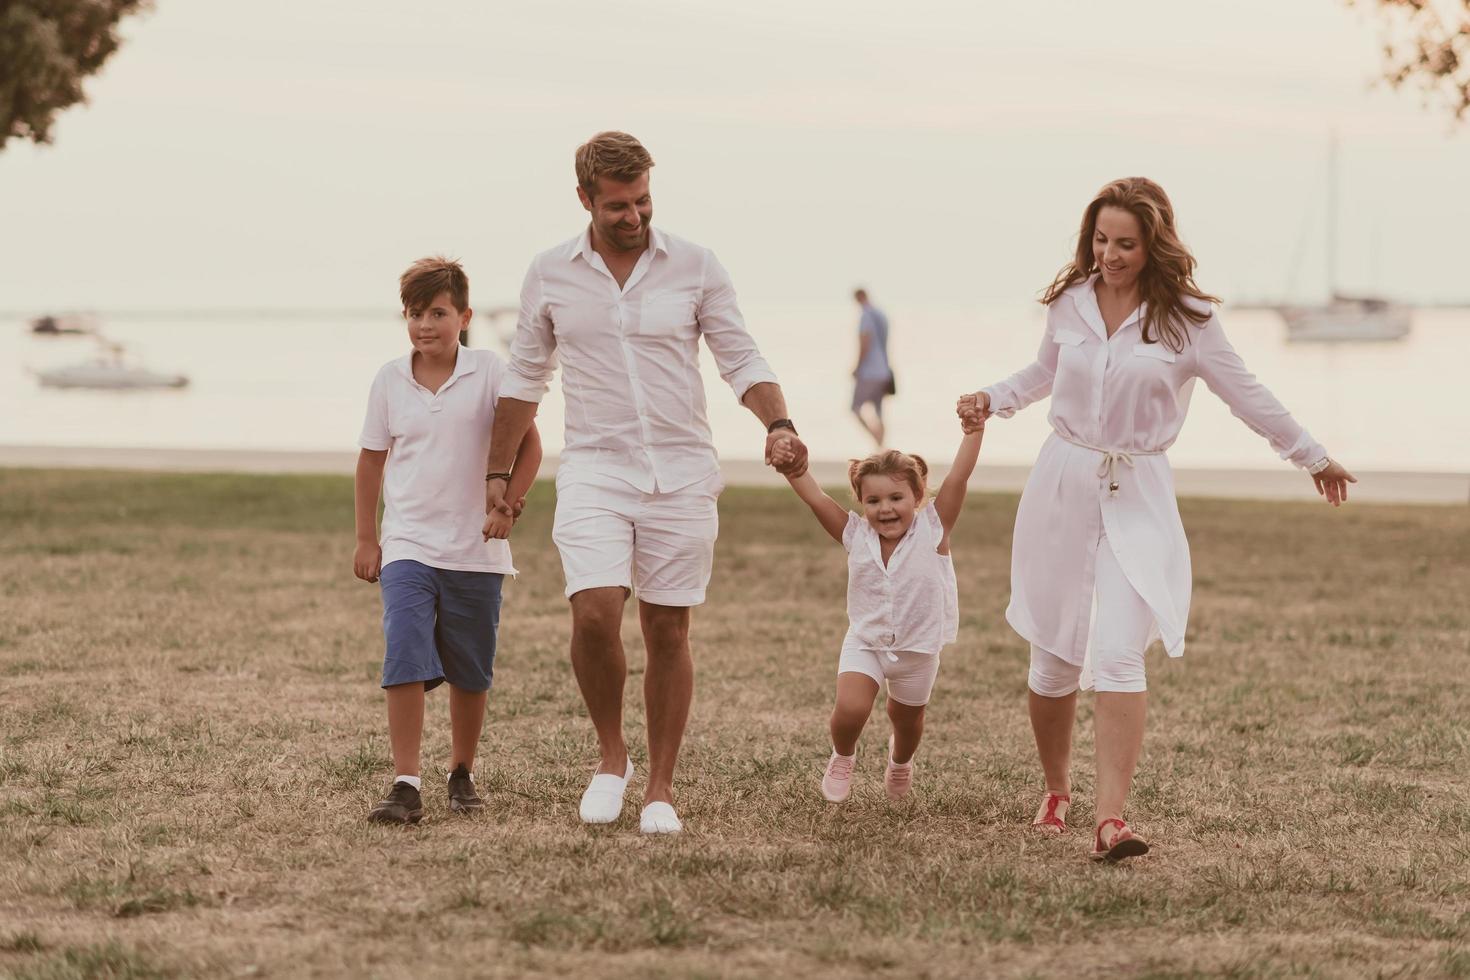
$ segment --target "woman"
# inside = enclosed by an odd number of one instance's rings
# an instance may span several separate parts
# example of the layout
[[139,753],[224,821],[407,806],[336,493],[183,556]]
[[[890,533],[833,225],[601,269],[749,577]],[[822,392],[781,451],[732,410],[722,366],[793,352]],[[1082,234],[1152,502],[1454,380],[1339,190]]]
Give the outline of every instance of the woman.
[[957,410],[968,431],[992,413],[1004,418],[1051,393],[1052,429],[1024,488],[1016,520],[1012,561],[1012,595],[1005,618],[1031,645],[1029,712],[1047,787],[1033,826],[1048,834],[1066,831],[1071,743],[1078,686],[1095,686],[1096,800],[1092,858],[1113,861],[1146,853],[1149,847],[1121,817],[1142,743],[1146,705],[1144,649],[1159,637],[1171,657],[1182,656],[1191,591],[1190,559],[1165,451],[1175,442],[1186,415],[1195,379],[1199,378],[1284,458],[1311,472],[1319,493],[1335,506],[1347,499],[1347,483],[1356,482],[1250,373],[1228,342],[1211,304],[1220,302],[1195,286],[1194,258],[1177,237],[1172,207],[1162,188],[1145,178],[1127,178],[1107,184],[1085,210],[1076,253],[1040,300],[1049,308],[1045,332],[1036,361],[1003,381],[960,399]]

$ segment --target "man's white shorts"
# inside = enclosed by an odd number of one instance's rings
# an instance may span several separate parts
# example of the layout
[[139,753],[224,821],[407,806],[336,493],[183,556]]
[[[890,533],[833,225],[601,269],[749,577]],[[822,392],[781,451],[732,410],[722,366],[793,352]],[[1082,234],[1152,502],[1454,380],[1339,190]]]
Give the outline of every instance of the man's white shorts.
[[718,472],[692,485],[670,492],[644,493],[622,480],[581,470],[573,474],[558,474],[553,539],[561,554],[568,597],[590,588],[620,586],[636,593],[640,599],[653,604],[684,607],[702,604],[712,572],[714,546],[718,531],[717,499],[724,485]]

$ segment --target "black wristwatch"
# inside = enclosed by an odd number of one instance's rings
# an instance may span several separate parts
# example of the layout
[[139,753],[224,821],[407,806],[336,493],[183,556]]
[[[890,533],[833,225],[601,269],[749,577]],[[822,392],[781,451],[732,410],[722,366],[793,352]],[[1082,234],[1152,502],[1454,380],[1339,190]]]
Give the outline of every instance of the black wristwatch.
[[798,433],[791,419],[787,418],[778,418],[770,423],[767,428],[768,434],[779,428],[785,428],[791,430],[794,435]]

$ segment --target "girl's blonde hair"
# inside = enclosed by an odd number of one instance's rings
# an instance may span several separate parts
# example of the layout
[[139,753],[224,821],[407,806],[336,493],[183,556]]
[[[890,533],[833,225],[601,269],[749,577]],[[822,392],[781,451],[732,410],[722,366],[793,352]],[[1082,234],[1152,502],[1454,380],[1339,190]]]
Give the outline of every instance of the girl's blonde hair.
[[855,501],[861,501],[861,481],[867,476],[882,475],[905,480],[913,491],[916,502],[923,502],[927,489],[928,466],[923,458],[915,454],[908,454],[895,450],[886,450],[864,458],[851,460],[848,474]]
[[1142,299],[1148,304],[1141,331],[1145,343],[1160,342],[1178,354],[1189,340],[1185,322],[1201,328],[1211,317],[1207,304],[1220,304],[1219,298],[1203,292],[1192,278],[1196,260],[1178,236],[1172,204],[1161,186],[1145,177],[1117,179],[1104,186],[1088,205],[1083,216],[1074,258],[1064,266],[1041,297],[1041,304],[1051,305],[1071,286],[1086,281],[1096,270],[1093,242],[1098,214],[1105,207],[1114,207],[1132,213],[1141,227],[1146,260],[1138,282]]

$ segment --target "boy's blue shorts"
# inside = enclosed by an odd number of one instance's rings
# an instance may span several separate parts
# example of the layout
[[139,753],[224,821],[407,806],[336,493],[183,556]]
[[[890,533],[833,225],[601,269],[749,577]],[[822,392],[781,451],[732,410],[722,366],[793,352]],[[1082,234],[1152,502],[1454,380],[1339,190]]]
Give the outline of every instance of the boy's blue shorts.
[[422,681],[428,691],[446,680],[455,688],[471,692],[486,691],[491,685],[504,577],[501,573],[438,569],[413,560],[399,559],[380,569],[380,580],[384,609],[383,626],[386,644],[382,678],[383,688]]

